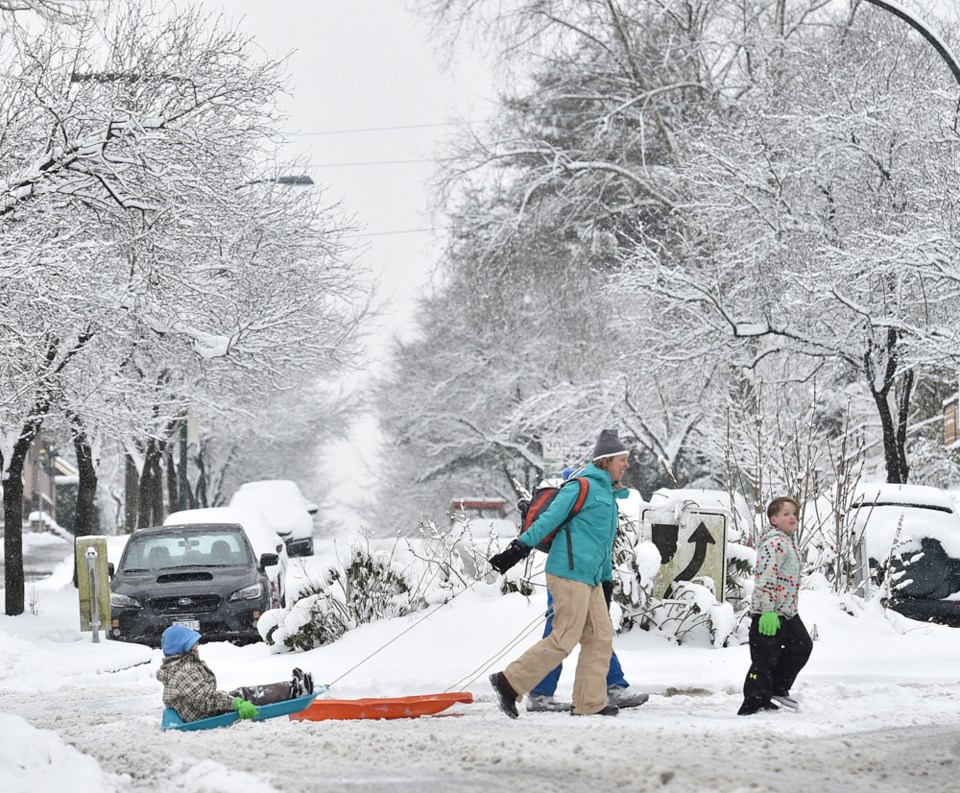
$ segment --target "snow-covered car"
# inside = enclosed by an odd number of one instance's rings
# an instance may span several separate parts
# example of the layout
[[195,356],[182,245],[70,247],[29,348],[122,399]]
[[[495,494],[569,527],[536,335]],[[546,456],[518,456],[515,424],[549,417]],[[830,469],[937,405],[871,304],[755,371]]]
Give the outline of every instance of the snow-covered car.
[[262,513],[285,542],[289,556],[309,556],[314,554],[313,539],[314,522],[313,517],[318,510],[317,505],[304,498],[297,484],[290,480],[258,480],[243,483],[232,497],[228,506],[255,509]]
[[913,619],[960,626],[960,516],[951,497],[939,489],[923,486],[879,483],[862,484],[855,489],[849,509],[855,541],[863,542],[875,583],[882,584],[889,575],[890,592],[884,602],[886,606]]
[[271,607],[271,586],[265,570],[279,562],[276,553],[263,553],[258,558],[244,530],[239,524],[209,523],[171,525],[138,529],[129,536],[110,584],[111,624],[108,634],[111,639],[159,646],[162,633],[170,624],[182,624],[201,633],[205,641],[260,642],[257,623],[261,615]]
[[271,608],[286,606],[286,586],[289,555],[284,541],[271,525],[265,516],[256,509],[233,507],[218,507],[185,510],[173,513],[164,521],[164,525],[191,524],[239,524],[244,530],[258,559],[264,554],[277,554],[278,564],[267,567],[265,571],[270,582],[271,590]]

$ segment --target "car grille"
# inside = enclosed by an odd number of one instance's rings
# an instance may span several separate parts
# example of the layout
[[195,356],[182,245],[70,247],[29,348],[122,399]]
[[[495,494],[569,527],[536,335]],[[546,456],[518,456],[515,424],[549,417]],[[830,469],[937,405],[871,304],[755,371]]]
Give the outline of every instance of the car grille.
[[166,597],[153,598],[149,600],[149,605],[156,613],[165,614],[196,614],[213,612],[217,610],[221,600],[220,596],[213,594]]

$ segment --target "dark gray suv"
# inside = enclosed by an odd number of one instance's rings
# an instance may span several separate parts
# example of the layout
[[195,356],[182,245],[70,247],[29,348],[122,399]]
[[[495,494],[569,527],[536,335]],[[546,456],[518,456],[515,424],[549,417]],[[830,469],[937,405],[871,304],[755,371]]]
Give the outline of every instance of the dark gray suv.
[[256,625],[261,614],[270,607],[270,587],[265,568],[278,563],[277,554],[265,553],[258,560],[246,535],[239,525],[219,523],[179,525],[139,529],[130,536],[111,582],[111,627],[108,634],[114,640],[137,642],[159,647],[161,634],[171,624],[180,623],[200,632],[205,641],[227,640],[239,644],[260,641]]

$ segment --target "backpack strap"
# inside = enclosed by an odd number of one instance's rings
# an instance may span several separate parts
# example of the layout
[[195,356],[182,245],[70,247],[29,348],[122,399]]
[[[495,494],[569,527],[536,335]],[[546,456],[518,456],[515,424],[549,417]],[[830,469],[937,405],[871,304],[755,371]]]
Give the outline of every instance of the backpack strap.
[[570,570],[574,570],[574,563],[572,545],[572,540],[570,535],[569,522],[581,510],[589,492],[589,481],[585,478],[579,477],[574,480],[569,480],[578,482],[579,486],[579,493],[576,500],[563,524],[566,535],[567,545],[568,565]]

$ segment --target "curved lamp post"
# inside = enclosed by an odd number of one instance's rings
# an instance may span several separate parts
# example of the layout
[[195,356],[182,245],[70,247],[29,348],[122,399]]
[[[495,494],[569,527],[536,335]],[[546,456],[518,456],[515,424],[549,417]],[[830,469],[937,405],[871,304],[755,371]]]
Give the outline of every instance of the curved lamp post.
[[865,1],[894,15],[908,24],[922,35],[936,50],[949,67],[959,85],[960,83],[960,62],[944,41],[926,26],[923,22],[910,12],[890,0],[865,0]]

